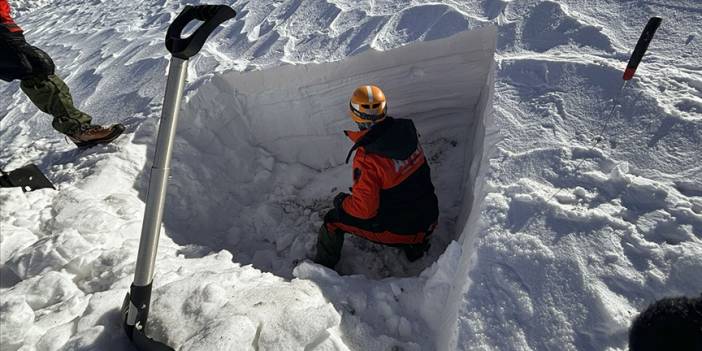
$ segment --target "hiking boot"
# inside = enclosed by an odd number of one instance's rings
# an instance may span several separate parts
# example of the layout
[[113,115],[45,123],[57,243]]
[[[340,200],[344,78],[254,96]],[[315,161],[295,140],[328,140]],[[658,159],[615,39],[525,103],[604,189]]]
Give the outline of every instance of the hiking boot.
[[92,125],[85,127],[81,127],[81,130],[77,133],[73,135],[69,135],[68,138],[80,148],[85,148],[94,146],[98,144],[107,144],[114,140],[124,132],[125,128],[122,124],[116,124],[107,128],[97,125]]

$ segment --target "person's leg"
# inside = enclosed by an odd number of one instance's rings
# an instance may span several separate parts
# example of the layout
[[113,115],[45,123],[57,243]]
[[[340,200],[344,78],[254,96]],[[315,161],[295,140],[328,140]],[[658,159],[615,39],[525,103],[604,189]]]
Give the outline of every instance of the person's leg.
[[91,124],[91,117],[87,114],[77,109],[74,105],[68,86],[56,75],[49,75],[47,76],[36,76],[22,81],[20,86],[22,90],[40,110],[53,116],[52,127],[61,133],[68,135],[76,135],[81,131],[81,127],[85,128]]
[[344,233],[338,230],[329,231],[326,224],[323,224],[320,228],[317,243],[317,250],[314,262],[325,266],[332,269],[336,266],[341,257],[341,252],[344,240]]
[[332,210],[325,215],[324,221],[319,230],[317,242],[317,250],[314,262],[325,266],[334,269],[340,258],[344,240],[344,233],[332,224],[335,220],[335,211]]

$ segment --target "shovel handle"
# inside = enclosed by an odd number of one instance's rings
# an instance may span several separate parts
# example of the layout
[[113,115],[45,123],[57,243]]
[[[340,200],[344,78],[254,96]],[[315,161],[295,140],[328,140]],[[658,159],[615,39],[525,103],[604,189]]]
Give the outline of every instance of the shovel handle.
[[[174,20],[169,27],[167,31],[165,43],[168,50],[174,56],[186,60],[195,55],[200,51],[210,34],[223,22],[234,17],[236,13],[232,8],[226,5],[203,5],[193,6],[187,5],[179,15]],[[189,37],[183,38],[181,37],[183,30],[194,20],[198,20],[203,22]]]

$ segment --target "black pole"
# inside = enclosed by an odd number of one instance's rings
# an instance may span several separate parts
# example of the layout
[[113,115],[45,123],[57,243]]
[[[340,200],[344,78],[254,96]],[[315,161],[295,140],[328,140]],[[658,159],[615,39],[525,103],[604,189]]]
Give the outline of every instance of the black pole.
[[663,20],[659,17],[650,18],[641,35],[630,58],[623,76],[623,80],[628,80],[632,79],[638,66],[642,59],[655,33]]

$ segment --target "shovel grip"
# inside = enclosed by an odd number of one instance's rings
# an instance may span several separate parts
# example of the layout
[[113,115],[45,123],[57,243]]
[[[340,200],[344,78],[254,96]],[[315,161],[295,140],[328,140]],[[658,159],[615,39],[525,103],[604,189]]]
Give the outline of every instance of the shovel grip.
[[[179,15],[174,20],[169,27],[167,31],[165,43],[168,50],[174,56],[186,60],[195,55],[199,52],[205,43],[209,35],[223,22],[234,17],[236,13],[231,7],[224,5],[203,5],[193,6],[187,5]],[[189,37],[183,38],[181,37],[183,30],[194,20],[198,20],[203,22]]]

